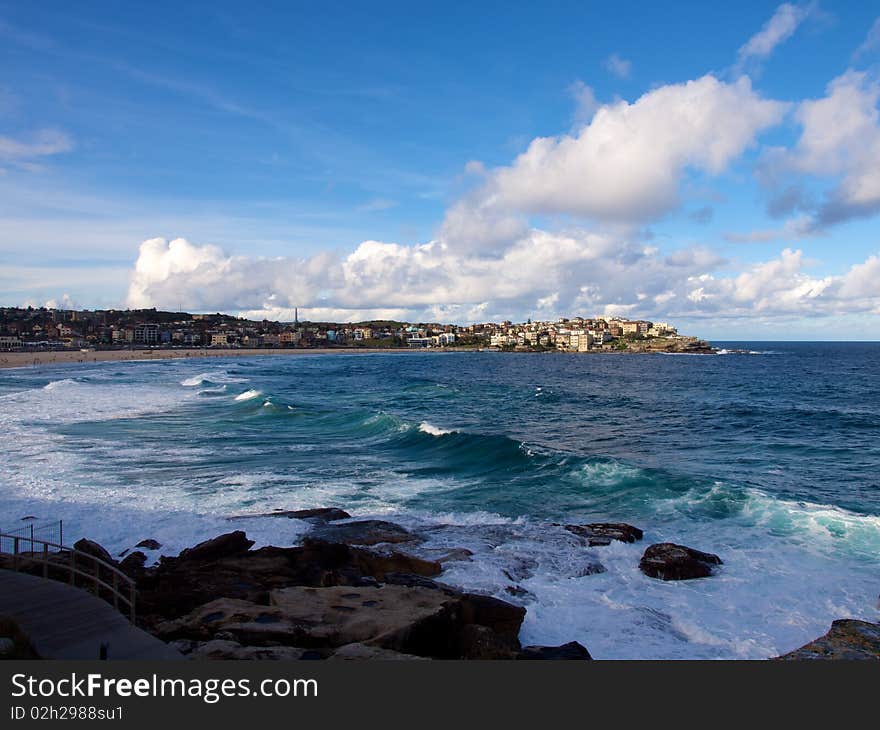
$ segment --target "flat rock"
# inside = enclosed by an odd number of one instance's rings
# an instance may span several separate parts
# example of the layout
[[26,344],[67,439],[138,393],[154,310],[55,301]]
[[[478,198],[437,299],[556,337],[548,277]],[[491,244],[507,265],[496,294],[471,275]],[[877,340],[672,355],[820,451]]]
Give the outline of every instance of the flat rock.
[[244,646],[234,641],[216,639],[206,642],[201,642],[188,653],[188,658],[199,660],[267,660],[271,661],[298,660],[303,658],[303,654],[309,650],[297,647],[279,646],[256,647],[252,646]]
[[821,637],[795,650],[776,658],[782,660],[880,660],[880,624],[851,619],[842,619],[833,622],[829,631]]
[[368,642],[376,646],[402,651],[407,644],[410,635],[421,630],[430,623],[444,623],[445,614],[449,613],[452,599],[444,594],[430,589],[387,585],[379,587],[366,587],[362,588],[340,587],[322,588],[294,587],[273,591],[270,599],[273,606],[280,608],[288,619],[312,626],[312,635],[318,639],[312,645],[342,646],[346,644]]
[[237,515],[227,518],[231,520],[246,519],[269,517],[282,517],[290,519],[296,519],[319,523],[323,523],[350,518],[350,514],[341,509],[333,507],[327,507],[325,508],[317,508],[298,510],[277,510],[267,513]]
[[340,524],[325,524],[317,525],[309,532],[309,537],[326,541],[354,545],[363,545],[368,546],[383,543],[397,543],[412,542],[420,540],[415,534],[397,524],[381,520],[361,520]]
[[[319,650],[336,650],[349,644],[362,644],[399,653],[436,658],[514,658],[520,649],[518,633],[526,610],[491,597],[416,586],[387,584],[378,586],[287,587],[269,592],[268,605],[240,599],[221,598],[202,605],[181,618],[160,622],[154,626],[154,634],[183,647],[183,642],[199,642],[199,651],[206,652],[201,644],[219,641],[230,642],[246,647],[271,647],[282,646]],[[233,659],[242,652],[228,644],[214,645],[217,659],[233,650]]]
[[353,643],[337,648],[328,660],[416,660],[423,661],[427,658],[386,649],[361,643]]
[[268,604],[270,590],[292,586],[323,587],[341,585],[355,586],[376,585],[392,573],[429,577],[439,575],[443,568],[439,563],[415,557],[392,549],[381,552],[373,549],[311,539],[304,540],[302,546],[289,548],[267,546],[256,550],[243,550],[251,542],[237,537],[237,549],[220,557],[212,550],[196,553],[184,551],[181,558],[163,558],[155,568],[148,568],[138,579],[138,607],[142,618],[147,625],[163,619],[179,617],[208,602],[221,598],[234,598]]
[[590,654],[586,648],[578,642],[574,641],[558,646],[538,646],[534,645],[524,647],[519,653],[516,658],[520,660],[591,660],[592,658]]
[[628,543],[632,543],[643,538],[643,530],[625,523],[591,523],[583,525],[565,525],[564,529],[587,540],[590,546],[608,546],[612,540]]
[[722,564],[722,560],[716,555],[673,543],[660,543],[649,546],[642,557],[639,566],[642,572],[651,577],[667,580],[683,580],[707,577],[712,575],[715,566]]

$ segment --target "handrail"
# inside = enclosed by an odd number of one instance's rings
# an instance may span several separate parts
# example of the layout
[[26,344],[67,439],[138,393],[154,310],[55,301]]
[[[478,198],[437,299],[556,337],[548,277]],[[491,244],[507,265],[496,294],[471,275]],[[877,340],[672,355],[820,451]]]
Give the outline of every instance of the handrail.
[[[12,560],[13,570],[18,571],[20,561],[28,561],[42,564],[42,578],[49,579],[49,566],[64,568],[64,566],[49,560],[50,548],[58,549],[53,554],[67,553],[70,557],[68,567],[69,573],[69,583],[74,586],[76,575],[85,578],[93,582],[96,594],[100,595],[101,586],[112,593],[114,606],[118,611],[120,600],[127,606],[131,623],[135,624],[136,612],[136,585],[133,579],[115,566],[98,557],[75,548],[36,538],[0,532],[0,554],[4,553],[2,546],[2,539],[12,540],[13,544]],[[90,573],[77,566],[77,555],[90,560],[94,566],[94,574]],[[112,586],[101,579],[101,569],[112,573]],[[22,542],[30,544],[32,549],[30,553],[20,552],[19,547]],[[40,553],[33,551],[34,542],[42,546]]]

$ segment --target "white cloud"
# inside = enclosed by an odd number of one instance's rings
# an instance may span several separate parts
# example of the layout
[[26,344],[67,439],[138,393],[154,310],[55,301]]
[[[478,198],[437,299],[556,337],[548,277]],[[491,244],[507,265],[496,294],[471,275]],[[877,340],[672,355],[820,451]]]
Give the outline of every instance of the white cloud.
[[497,246],[497,237],[506,238],[523,226],[518,217],[530,214],[566,214],[606,221],[632,223],[654,219],[679,205],[679,186],[685,171],[694,170],[719,175],[752,144],[761,131],[780,122],[787,105],[755,94],[747,77],[726,84],[710,74],[693,81],[659,87],[631,103],[621,101],[599,107],[591,121],[569,135],[537,138],[510,166],[495,169],[481,188],[451,208],[442,233],[452,245],[464,248]]
[[240,311],[252,316],[287,319],[295,306],[302,316],[314,320],[349,321],[376,318],[462,322],[534,315],[615,313],[658,318],[735,317],[811,314],[818,315],[880,311],[880,258],[873,256],[841,276],[812,277],[802,252],[786,249],[779,256],[730,275],[719,273],[729,264],[708,249],[688,248],[666,255],[635,240],[574,229],[558,233],[532,229],[497,258],[456,252],[437,240],[417,247],[365,240],[351,254],[338,258],[322,254],[308,259],[257,259],[229,256],[214,246],[196,246],[182,239],[153,239],[143,242],[126,303],[133,307],[165,307],[181,305],[188,309]]
[[0,162],[20,163],[37,158],[53,155],[69,151],[74,147],[68,135],[58,130],[44,129],[24,138],[16,138],[0,135]]
[[391,209],[398,205],[397,201],[385,198],[373,198],[363,204],[358,206],[357,210],[361,212],[377,212]]
[[567,90],[575,102],[575,110],[573,116],[573,120],[577,126],[589,123],[592,118],[601,105],[596,96],[593,89],[580,80],[576,80]]
[[751,37],[738,51],[738,64],[740,68],[749,61],[766,59],[779,44],[791,37],[800,25],[812,12],[813,6],[800,6],[789,3],[784,3],[777,8],[773,15],[756,34]]
[[797,240],[815,234],[811,219],[807,216],[800,216],[787,220],[780,228],[770,228],[754,230],[743,232],[726,232],[723,237],[728,241],[736,243],[764,243],[779,240]]
[[613,53],[603,62],[603,66],[611,73],[618,78],[623,79],[629,78],[632,69],[632,65],[631,61],[624,59],[617,53]]
[[854,60],[864,55],[880,50],[880,16],[874,22],[868,32],[864,41],[857,49],[853,55]]
[[867,73],[850,70],[830,82],[825,97],[801,102],[796,109],[795,118],[802,128],[799,140],[791,150],[775,150],[766,156],[764,174],[775,187],[792,175],[799,176],[807,175],[833,179],[837,182],[821,201],[812,201],[798,193],[797,186],[787,189],[795,194],[789,206],[810,210],[814,217],[812,227],[818,229],[855,217],[871,215],[880,211],[880,112],[877,105],[880,100],[880,82]]

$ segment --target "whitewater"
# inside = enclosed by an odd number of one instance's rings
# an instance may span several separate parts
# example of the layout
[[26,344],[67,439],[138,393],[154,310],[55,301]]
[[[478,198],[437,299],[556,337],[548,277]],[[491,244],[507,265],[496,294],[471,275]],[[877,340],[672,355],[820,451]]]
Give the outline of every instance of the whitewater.
[[[294,545],[309,527],[298,520],[233,517],[285,509],[338,506],[358,517],[383,517],[416,529],[427,539],[414,551],[429,558],[452,546],[473,550],[473,560],[449,563],[440,580],[526,606],[522,642],[551,645],[578,639],[597,658],[767,658],[792,649],[825,632],[833,619],[849,617],[878,621],[880,535],[879,344],[724,343],[724,355],[691,357],[644,355],[544,355],[485,353],[416,353],[140,362],[11,369],[0,372],[0,529],[15,529],[25,516],[64,520],[67,543],[87,535],[117,553],[148,537],[163,543],[151,561],[231,529],[243,529],[259,544]],[[712,578],[683,582],[662,582],[640,574],[637,560],[649,544],[669,540],[719,554],[725,563]],[[561,525],[600,521],[627,521],[646,531],[641,543],[586,548]]]

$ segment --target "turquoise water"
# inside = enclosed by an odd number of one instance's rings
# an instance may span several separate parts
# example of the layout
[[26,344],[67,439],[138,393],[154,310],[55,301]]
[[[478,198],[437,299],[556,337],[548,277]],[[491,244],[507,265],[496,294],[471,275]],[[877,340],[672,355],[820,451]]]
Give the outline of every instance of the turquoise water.
[[[333,505],[359,516],[383,516],[420,529],[429,539],[419,550],[427,556],[451,545],[474,550],[473,562],[450,564],[442,580],[521,603],[528,608],[523,641],[555,644],[577,638],[599,658],[759,658],[786,651],[824,632],[832,619],[850,616],[878,620],[880,535],[880,379],[880,344],[736,343],[751,353],[710,356],[598,356],[483,353],[402,353],[111,363],[0,371],[0,423],[5,437],[0,463],[0,527],[11,527],[24,515],[65,519],[68,539],[87,534],[118,552],[149,536],[160,540],[165,554],[232,528],[246,529],[259,543],[294,544],[305,527],[294,520],[227,518],[245,513]],[[718,575],[702,581],[669,584],[642,576],[636,566],[646,543],[668,539],[720,554],[726,563]],[[587,549],[554,522],[628,521],[646,530],[645,543]],[[518,599],[506,592],[511,585],[529,592]],[[599,562],[606,572],[589,574]]]

